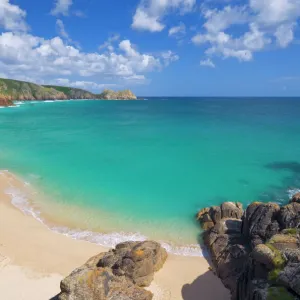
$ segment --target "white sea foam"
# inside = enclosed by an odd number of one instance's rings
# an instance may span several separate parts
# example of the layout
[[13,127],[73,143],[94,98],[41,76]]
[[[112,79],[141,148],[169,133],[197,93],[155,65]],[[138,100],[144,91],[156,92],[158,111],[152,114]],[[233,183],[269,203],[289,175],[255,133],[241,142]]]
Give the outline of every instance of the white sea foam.
[[292,198],[296,193],[300,193],[300,189],[298,188],[291,188],[293,189],[289,189],[288,192],[287,190],[289,198],[292,199]]
[[[29,215],[33,217],[44,225],[49,229],[57,233],[62,234],[76,240],[82,240],[97,244],[102,246],[109,247],[115,247],[117,244],[128,241],[142,241],[147,240],[147,237],[139,233],[122,232],[102,233],[85,230],[75,229],[77,230],[62,226],[49,226],[41,216],[41,212],[35,209],[30,203],[27,196],[24,192],[17,188],[13,187],[6,189],[5,193],[10,196],[12,204],[17,208],[21,210],[24,214]],[[188,256],[203,256],[203,253],[199,245],[176,246],[164,241],[159,241],[164,248],[170,253],[177,255]],[[29,183],[24,182],[24,186]]]

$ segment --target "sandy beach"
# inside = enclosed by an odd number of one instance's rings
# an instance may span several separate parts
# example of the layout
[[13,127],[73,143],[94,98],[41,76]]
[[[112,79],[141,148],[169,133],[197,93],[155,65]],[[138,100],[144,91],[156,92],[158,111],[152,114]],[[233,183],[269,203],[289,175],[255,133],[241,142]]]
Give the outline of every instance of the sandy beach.
[[[0,288],[1,298],[7,300],[37,300],[50,299],[60,291],[59,287],[61,279],[67,275],[73,270],[86,262],[92,256],[110,249],[84,241],[75,240],[49,230],[45,225],[21,211],[11,204],[11,197],[6,193],[9,188],[14,187],[20,189],[24,188],[24,182],[7,171],[2,171],[0,175]],[[176,256],[170,254],[162,270],[155,274],[155,278],[150,288],[154,293],[154,299],[175,299],[194,300],[199,299],[212,300],[216,299],[223,300],[230,299],[229,292],[223,286],[220,280],[209,270],[209,265],[204,257],[194,257]]]

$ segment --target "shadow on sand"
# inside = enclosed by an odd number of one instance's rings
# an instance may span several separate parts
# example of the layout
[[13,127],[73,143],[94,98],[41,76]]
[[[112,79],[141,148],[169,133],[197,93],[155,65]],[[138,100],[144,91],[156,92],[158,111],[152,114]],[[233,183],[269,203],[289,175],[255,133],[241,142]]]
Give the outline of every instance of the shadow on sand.
[[182,288],[182,300],[199,300],[201,299],[206,300],[226,300],[230,299],[230,294],[228,290],[226,290],[221,281],[216,281],[216,278],[212,271],[207,271],[205,274],[201,275],[194,280],[192,284],[185,284]]

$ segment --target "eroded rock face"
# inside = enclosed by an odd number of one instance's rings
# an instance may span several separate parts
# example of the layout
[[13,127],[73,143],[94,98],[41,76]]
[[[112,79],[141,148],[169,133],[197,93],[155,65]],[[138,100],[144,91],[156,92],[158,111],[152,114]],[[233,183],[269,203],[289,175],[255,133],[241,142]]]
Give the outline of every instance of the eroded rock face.
[[105,253],[101,253],[87,261],[85,265],[75,270],[61,282],[61,292],[57,299],[61,300],[149,300],[153,297],[152,293],[141,287],[149,286],[153,278],[154,272],[158,271],[163,265],[167,258],[167,253],[158,243],[149,241],[143,242],[128,242],[117,245],[115,249]]
[[13,101],[7,97],[5,97],[2,95],[0,95],[0,107],[2,106],[6,107],[9,106],[13,106]]
[[300,228],[300,202],[298,202],[294,201],[289,204],[285,206],[281,207],[278,220],[282,228],[286,229],[287,228]]
[[267,300],[300,299],[300,238],[299,219],[300,215],[298,199],[294,197],[290,204],[280,208],[277,204],[255,202],[249,205],[242,216],[242,207],[234,203],[225,203],[218,207],[205,208],[198,213],[197,218],[204,230],[203,235],[204,241],[211,254],[214,270],[226,287],[230,289],[233,300]]
[[277,219],[280,209],[279,205],[272,203],[264,203],[254,202],[248,206],[243,217],[243,234],[248,237],[251,243],[252,248],[254,249],[256,245],[262,244],[273,235],[279,232],[279,224]]
[[285,287],[290,289],[293,290],[296,294],[300,295],[300,263],[289,263],[279,275],[279,279],[278,277],[279,282],[283,284]]
[[247,256],[249,252],[241,231],[243,210],[241,204],[232,202],[227,202],[218,207],[214,206],[210,208],[205,208],[198,213],[197,218],[201,224],[203,229],[206,231],[203,237],[206,245],[210,251],[215,269],[215,273],[220,277],[224,285],[234,293],[236,288],[236,278],[239,277],[244,269],[244,265],[247,259]]

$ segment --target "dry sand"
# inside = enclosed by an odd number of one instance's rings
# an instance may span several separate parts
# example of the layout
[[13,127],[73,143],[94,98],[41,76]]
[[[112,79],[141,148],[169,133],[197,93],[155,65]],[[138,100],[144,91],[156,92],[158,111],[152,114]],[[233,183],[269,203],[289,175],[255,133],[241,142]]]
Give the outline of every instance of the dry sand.
[[[6,194],[7,189],[14,187],[22,190],[24,186],[23,182],[7,171],[2,171],[0,175],[0,291],[1,299],[10,300],[47,300],[59,293],[59,285],[62,278],[84,263],[92,256],[100,252],[107,251],[107,248],[83,241],[75,240],[52,231],[31,216],[24,213],[12,205],[10,196]],[[154,281],[150,288],[155,294],[154,299],[169,300],[183,299],[188,300],[197,300],[201,299],[210,300],[230,300],[229,292],[223,286],[221,281],[208,269],[209,265],[204,257],[189,257],[170,255],[167,260],[162,270],[156,273]]]

